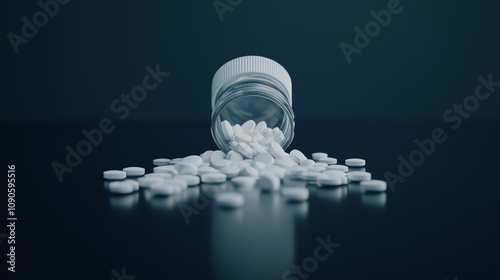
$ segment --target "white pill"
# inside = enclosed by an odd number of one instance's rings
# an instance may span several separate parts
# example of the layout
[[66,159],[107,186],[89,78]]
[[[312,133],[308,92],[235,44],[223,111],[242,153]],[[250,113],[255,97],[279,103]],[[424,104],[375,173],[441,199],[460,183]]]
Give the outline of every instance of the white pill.
[[289,201],[294,202],[299,202],[308,200],[309,196],[309,191],[307,188],[299,187],[288,187],[284,188],[281,188],[281,193],[284,198]]
[[242,143],[240,142],[248,143],[252,141],[252,137],[244,133],[238,133],[234,135],[234,140],[240,143]]
[[263,172],[270,172],[276,175],[278,178],[283,179],[285,175],[286,171],[286,169],[275,165],[271,165],[267,167],[266,170],[262,171]]
[[274,173],[270,172],[262,172],[261,171],[259,180],[257,182],[258,187],[262,190],[265,191],[275,191],[279,189],[280,185],[280,180]]
[[254,158],[254,161],[261,162],[265,164],[266,166],[271,165],[275,163],[275,159],[274,158],[271,154],[267,153],[259,153],[261,154],[257,154]]
[[308,171],[309,170],[305,167],[301,166],[294,166],[287,169],[287,173],[291,174],[292,175],[299,175],[304,172]]
[[259,177],[259,173],[254,167],[248,166],[250,167],[246,167],[241,170],[240,175],[241,176]]
[[225,174],[221,173],[207,173],[202,175],[201,176],[201,181],[204,183],[221,183],[225,182],[227,178]]
[[371,173],[367,172],[360,171],[356,171],[347,173],[348,180],[355,181],[363,181],[370,180],[371,178]]
[[125,171],[127,176],[133,177],[142,176],[145,174],[145,169],[141,167],[127,167],[122,170]]
[[225,153],[219,150],[214,151],[211,155],[210,159],[210,163],[213,163],[214,160],[221,159],[225,159],[226,155]]
[[197,175],[197,172],[198,168],[194,165],[190,163],[186,162],[180,162],[175,165],[175,168],[178,172],[180,174]]
[[268,127],[267,127],[263,129],[262,128],[261,134],[266,137],[269,137],[267,136],[272,135],[272,129]]
[[119,194],[128,194],[133,192],[137,190],[132,183],[125,181],[115,181],[109,183],[108,188],[109,192]]
[[169,163],[170,165],[174,165],[178,163],[182,162],[182,158],[176,158],[172,159]]
[[172,178],[176,180],[181,180],[186,182],[188,186],[194,186],[200,184],[200,177],[193,175],[190,175],[182,174],[176,176]]
[[258,133],[252,137],[252,142],[255,143],[259,143],[262,139],[263,141],[264,136],[259,133]]
[[344,165],[336,164],[332,165],[330,165],[325,168],[328,170],[336,170],[344,172],[348,172],[348,167]]
[[121,180],[126,178],[126,173],[125,171],[117,170],[109,170],[103,172],[103,178],[109,180]]
[[279,166],[283,168],[288,168],[296,165],[296,162],[289,157],[281,157],[277,159],[276,158],[275,165]]
[[225,120],[221,122],[221,130],[224,137],[226,141],[228,141],[232,140],[233,136],[233,128],[230,123],[226,120]]
[[349,166],[350,167],[361,167],[365,166],[366,162],[364,159],[355,158],[345,159],[345,165]]
[[219,207],[226,208],[238,208],[243,206],[244,204],[244,197],[242,194],[238,193],[232,193],[227,192],[223,193],[220,193],[216,194],[215,199],[216,202]]
[[209,167],[210,165],[210,163],[204,163],[206,162],[202,163],[199,167]]
[[316,172],[321,172],[325,170],[325,167],[316,167],[312,166],[307,168],[309,170],[307,171]]
[[321,186],[339,186],[343,184],[343,181],[342,177],[338,176],[331,176],[323,175],[318,178],[318,185]]
[[329,157],[325,157],[327,158],[322,158],[318,160],[321,163],[325,163],[329,165],[332,165],[337,163],[337,159],[335,158]]
[[346,177],[346,173],[342,171],[338,170],[326,170],[322,172],[324,173],[322,174],[324,174],[331,177]]
[[366,180],[368,181],[363,181],[359,184],[362,186],[363,191],[368,192],[382,192],[386,191],[387,187],[387,183],[385,181],[379,180]]
[[171,175],[174,176],[179,174],[177,170],[176,171],[175,166],[156,166],[158,167],[154,167],[153,170],[154,173],[166,173]]
[[190,156],[188,156],[184,158],[183,157],[182,163],[190,163],[197,167],[201,166],[202,163],[203,165],[203,160],[200,156],[194,155]]
[[295,149],[290,152],[290,158],[291,158],[298,164],[300,164],[303,160],[307,160],[306,156],[299,150]]
[[247,133],[251,132],[255,129],[256,125],[255,121],[251,120],[246,121],[242,126],[241,126],[244,132]]
[[264,170],[266,168],[266,164],[265,164],[261,162],[257,161],[254,160],[251,164],[251,166],[255,168],[258,171]]
[[198,170],[197,174],[200,176],[207,173],[216,173],[220,172],[216,169],[212,167],[199,167]]
[[248,158],[252,158],[253,156],[253,150],[248,144],[244,143],[238,143],[237,148],[236,146],[237,151],[245,157]]
[[240,170],[245,168],[251,166],[251,163],[249,163],[245,161],[235,161],[237,162],[232,162],[232,164],[240,168]]
[[153,165],[155,166],[159,166],[166,165],[171,161],[170,159],[162,158],[157,158],[159,159],[154,159],[153,161]]
[[166,180],[160,177],[148,176],[146,177],[142,177],[137,179],[138,182],[140,187],[148,188],[151,184],[165,181]]
[[325,168],[329,165],[327,163],[319,162],[317,163],[315,163],[311,166],[314,167],[320,167]]
[[249,143],[249,146],[253,149],[254,153],[255,154],[262,153],[266,153],[266,149],[262,145],[252,142],[253,143]]
[[285,138],[284,134],[281,131],[274,136],[274,140],[278,143],[281,143]]
[[275,142],[271,142],[269,146],[269,150],[270,154],[274,156],[276,158],[282,157],[285,153],[283,149],[280,144],[279,144]]
[[315,164],[315,161],[314,161],[310,159],[307,159],[300,162],[301,167],[302,166],[311,166]]
[[202,159],[204,163],[211,163],[211,156],[214,151],[210,150],[205,151],[203,154],[201,154]]
[[317,153],[313,153],[312,156],[313,160],[317,160],[316,161],[321,159],[323,158],[327,158],[328,156],[328,154],[327,153],[319,152],[315,152]]
[[259,144],[265,147],[268,147],[271,143],[275,142],[273,137],[264,137],[263,139],[259,141]]
[[247,189],[251,188],[255,186],[257,180],[255,177],[245,176],[237,176],[239,177],[232,178],[231,181],[235,186],[235,187]]
[[165,179],[170,179],[174,176],[172,174],[166,173],[150,173],[143,175],[146,177],[157,177]]
[[232,150],[228,152],[226,156],[226,159],[231,161],[232,162],[241,161],[243,160],[243,156],[237,152],[236,152]]
[[187,187],[187,185],[184,181],[172,179],[168,179],[170,180],[166,180],[163,182],[157,182],[150,185],[150,191],[155,195],[172,195],[180,192]]
[[225,165],[227,166],[223,166],[220,170],[223,174],[225,174],[227,178],[232,178],[238,176],[238,175],[240,172],[240,168],[234,165]]
[[241,133],[243,133],[243,129],[242,129],[241,125],[237,124],[233,126],[233,130],[234,134]]
[[221,169],[223,167],[231,164],[231,161],[226,159],[217,159],[212,162],[212,166],[217,169]]
[[301,179],[303,180],[312,181],[316,181],[322,174],[323,173],[312,171],[306,171],[308,172],[303,172],[300,176]]
[[260,132],[267,127],[267,125],[265,121],[261,121],[258,123],[257,124],[255,128],[256,131]]

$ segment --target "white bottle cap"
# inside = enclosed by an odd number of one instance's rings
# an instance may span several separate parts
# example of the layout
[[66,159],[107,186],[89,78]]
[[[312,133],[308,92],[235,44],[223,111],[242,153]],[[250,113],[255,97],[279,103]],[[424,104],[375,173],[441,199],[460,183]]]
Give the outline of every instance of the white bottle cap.
[[215,74],[212,81],[212,100],[211,104],[213,109],[215,105],[215,99],[218,92],[228,79],[230,79],[237,75],[245,73],[252,73],[268,75],[278,80],[286,89],[290,105],[292,104],[292,85],[290,76],[283,66],[273,60],[259,56],[244,56],[231,60],[220,67]]

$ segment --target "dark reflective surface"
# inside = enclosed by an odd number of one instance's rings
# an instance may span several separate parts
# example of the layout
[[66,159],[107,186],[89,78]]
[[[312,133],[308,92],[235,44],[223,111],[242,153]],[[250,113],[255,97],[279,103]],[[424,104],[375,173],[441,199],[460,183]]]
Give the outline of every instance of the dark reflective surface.
[[[307,187],[310,191],[310,200],[302,203],[287,203],[277,194],[235,188],[230,184],[195,186],[171,197],[154,197],[147,191],[126,195],[109,195],[103,186],[102,171],[130,166],[145,166],[150,173],[152,159],[160,157],[176,158],[214,148],[208,123],[188,123],[118,123],[115,132],[105,136],[103,142],[59,183],[50,165],[53,160],[64,162],[66,145],[75,146],[83,137],[80,130],[93,128],[95,123],[41,124],[2,124],[10,134],[4,147],[3,164],[16,164],[17,184],[17,275],[19,279],[112,279],[111,270],[125,267],[128,274],[140,279],[281,279],[286,270],[311,260],[320,239],[341,244],[310,273],[301,270],[310,279],[451,279],[497,279],[499,222],[498,158],[500,154],[499,123],[466,123],[458,131],[448,132],[449,139],[438,147],[404,182],[395,185],[396,191],[379,194],[365,194],[354,184],[337,188],[321,188],[290,181],[286,187]],[[367,170],[381,180],[385,171],[397,172],[399,154],[406,156],[415,148],[412,140],[428,137],[430,131],[442,123],[335,123],[297,122],[296,137],[291,147],[300,149],[307,154],[323,150],[336,158],[361,157],[367,160]],[[213,194],[224,191],[239,191],[246,197],[245,206],[237,210],[220,209],[212,200]],[[1,242],[2,256],[6,254],[6,242]]]

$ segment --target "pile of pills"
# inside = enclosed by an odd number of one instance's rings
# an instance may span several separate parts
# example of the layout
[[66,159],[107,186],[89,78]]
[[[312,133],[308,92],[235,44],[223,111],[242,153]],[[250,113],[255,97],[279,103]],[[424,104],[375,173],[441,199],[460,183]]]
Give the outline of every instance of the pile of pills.
[[[295,180],[300,180],[321,187],[330,187],[345,185],[349,183],[359,183],[365,192],[384,192],[387,188],[386,181],[372,180],[370,173],[365,171],[366,160],[356,158],[346,159],[345,165],[337,164],[337,160],[326,153],[320,152],[312,153],[310,160],[300,151],[296,149],[286,153],[280,144],[286,138],[280,128],[269,128],[265,122],[256,123],[250,120],[241,125],[237,124],[233,126],[227,121],[221,122],[221,130],[225,139],[230,145],[231,149],[227,154],[220,150],[212,151],[206,151],[200,155],[192,155],[182,158],[169,159],[161,158],[153,160],[154,169],[152,173],[145,174],[145,169],[140,167],[127,167],[122,170],[111,170],[102,172],[104,179],[112,181],[108,185],[108,190],[113,193],[122,194],[132,193],[142,188],[148,188],[153,195],[166,196],[178,193],[190,186],[195,186],[201,183],[214,184],[224,183],[229,179],[237,189],[251,189],[256,186],[263,191],[270,192],[281,190],[281,195],[286,199],[293,202],[304,201],[309,198],[309,192],[307,188],[301,187],[281,187],[282,182],[286,183]],[[214,200],[222,207],[229,208],[241,207],[244,203],[243,194],[235,192],[231,193],[218,193]]]

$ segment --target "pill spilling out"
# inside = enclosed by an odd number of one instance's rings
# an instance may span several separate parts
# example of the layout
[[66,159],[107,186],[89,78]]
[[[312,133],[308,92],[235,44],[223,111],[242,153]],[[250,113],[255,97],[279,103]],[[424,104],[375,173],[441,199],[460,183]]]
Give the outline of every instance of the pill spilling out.
[[[145,174],[145,168],[139,167],[127,167],[122,170],[109,170],[103,172],[103,178],[112,181],[108,185],[108,192],[119,194],[127,194],[136,191],[141,187],[156,196],[170,196],[181,192],[189,187],[196,186],[202,183],[213,186],[230,180],[236,191],[250,190],[257,186],[261,191],[272,192],[280,190],[282,197],[288,201],[305,201],[309,199],[309,189],[302,187],[281,187],[281,181],[286,182],[298,180],[321,187],[335,187],[345,185],[352,182],[361,187],[364,192],[384,192],[387,188],[387,182],[379,180],[372,180],[371,173],[365,171],[366,160],[357,158],[350,158],[345,160],[345,165],[338,164],[338,160],[324,152],[314,152],[309,159],[304,153],[297,149],[292,149],[288,154],[281,145],[285,136],[279,128],[271,128],[263,121],[257,123],[251,120],[241,124],[232,125],[227,121],[221,121],[220,130],[231,149],[227,154],[220,150],[208,150],[199,155],[190,155],[183,158],[158,158],[153,160],[153,173]],[[230,208],[237,208],[242,206],[244,202],[244,196],[240,193],[222,191],[214,198],[221,207]]]

